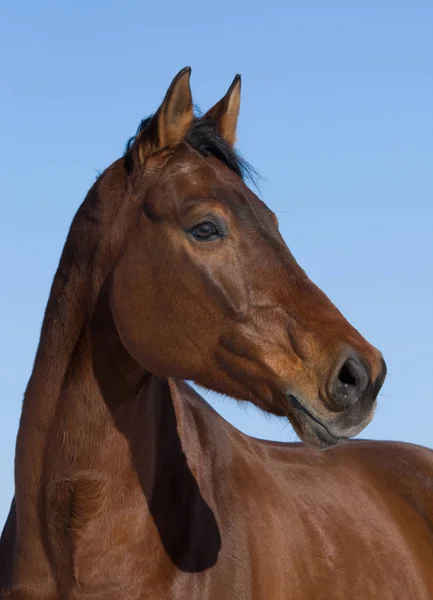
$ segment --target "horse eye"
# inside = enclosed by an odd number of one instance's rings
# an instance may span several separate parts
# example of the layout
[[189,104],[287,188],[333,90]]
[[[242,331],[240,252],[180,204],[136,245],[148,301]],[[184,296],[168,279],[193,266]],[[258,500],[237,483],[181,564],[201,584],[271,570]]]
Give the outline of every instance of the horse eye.
[[209,221],[210,222],[204,222],[199,224],[192,228],[191,233],[195,239],[200,240],[206,240],[213,239],[221,235],[217,228],[213,223]]

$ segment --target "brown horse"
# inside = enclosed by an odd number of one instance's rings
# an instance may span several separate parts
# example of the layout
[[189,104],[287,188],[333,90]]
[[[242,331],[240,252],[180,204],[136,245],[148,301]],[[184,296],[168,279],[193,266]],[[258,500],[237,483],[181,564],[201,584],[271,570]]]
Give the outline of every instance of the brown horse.
[[[194,116],[189,81],[190,69],[183,69],[174,80],[156,114],[142,123],[122,158],[113,163],[94,184],[73,221],[51,290],[34,367],[25,396],[16,448],[15,495],[0,543],[0,596],[8,600],[143,599],[204,600],[258,599],[262,600],[377,599],[425,600],[433,598],[433,453],[413,445],[361,441],[344,444],[370,422],[386,369],[381,354],[364,339],[301,270],[280,236],[275,216],[243,182],[244,166],[233,148],[240,101],[240,80],[237,76],[224,98],[201,118]],[[242,434],[217,415],[183,380],[189,380],[289,419],[306,445],[264,442]]]

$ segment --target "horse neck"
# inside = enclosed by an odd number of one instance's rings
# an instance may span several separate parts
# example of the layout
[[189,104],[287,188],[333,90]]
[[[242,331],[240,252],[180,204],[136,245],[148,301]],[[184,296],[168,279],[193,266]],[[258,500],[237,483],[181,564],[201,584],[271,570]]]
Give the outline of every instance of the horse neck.
[[188,403],[183,401],[181,387],[174,381],[152,376],[139,366],[124,349],[116,330],[109,303],[108,285],[102,286],[89,316],[90,302],[88,292],[95,283],[87,280],[74,264],[68,264],[66,247],[55,279],[45,317],[34,367],[25,396],[17,442],[16,465],[16,501],[19,510],[21,497],[33,498],[40,493],[41,482],[74,478],[80,473],[89,476],[119,478],[129,464],[135,470],[142,488],[150,496],[156,484],[157,470],[167,461],[176,469],[178,477],[188,475],[182,442],[200,452],[194,430],[187,422],[190,418]]
[[[18,571],[38,555],[47,569],[46,555],[66,579],[73,551],[67,552],[69,541],[64,532],[72,530],[78,535],[89,520],[96,518],[103,502],[113,521],[124,518],[121,508],[125,495],[135,498],[138,522],[143,522],[143,538],[155,536],[155,527],[166,551],[181,567],[190,568],[189,561],[205,567],[215,562],[220,544],[218,529],[212,511],[203,499],[185,453],[184,444],[193,452],[192,466],[201,464],[201,448],[181,391],[182,384],[150,375],[137,365],[122,346],[111,316],[107,286],[101,290],[91,319],[86,323],[81,287],[71,271],[61,292],[57,281],[48,307],[34,369],[26,394],[17,443],[15,502],[19,543],[26,549],[16,567]],[[208,553],[185,551],[180,541],[191,537],[189,532],[197,530],[214,541]],[[62,311],[68,303],[80,312],[74,316]],[[179,502],[173,496],[173,489],[188,502]],[[193,548],[206,546],[200,541]]]

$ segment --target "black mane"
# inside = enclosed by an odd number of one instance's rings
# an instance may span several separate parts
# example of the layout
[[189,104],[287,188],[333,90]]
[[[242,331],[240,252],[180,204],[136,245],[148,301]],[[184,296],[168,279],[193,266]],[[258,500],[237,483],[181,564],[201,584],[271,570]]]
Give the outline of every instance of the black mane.
[[[222,138],[213,122],[195,117],[189,130],[185,138],[186,142],[203,156],[213,156],[219,160],[244,180],[248,179],[255,184],[255,180],[257,176],[255,169],[229,144]],[[139,134],[145,130],[149,123],[152,117],[152,115],[141,121],[135,135],[128,140],[125,150],[125,155],[127,154]]]

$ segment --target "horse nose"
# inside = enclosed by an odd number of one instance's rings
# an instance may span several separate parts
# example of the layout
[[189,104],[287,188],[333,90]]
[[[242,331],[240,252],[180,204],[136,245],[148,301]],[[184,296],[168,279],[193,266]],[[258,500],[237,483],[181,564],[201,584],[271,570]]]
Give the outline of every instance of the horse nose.
[[337,367],[333,372],[330,378],[328,386],[328,393],[330,399],[338,410],[349,408],[361,400],[365,395],[370,383],[370,375],[367,367],[355,352],[346,353],[339,361]]

